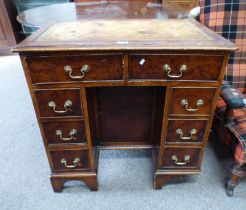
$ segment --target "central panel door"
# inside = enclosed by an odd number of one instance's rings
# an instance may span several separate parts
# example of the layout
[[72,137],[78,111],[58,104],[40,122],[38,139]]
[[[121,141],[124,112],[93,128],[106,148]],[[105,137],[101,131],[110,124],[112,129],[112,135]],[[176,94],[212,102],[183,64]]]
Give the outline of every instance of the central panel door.
[[[163,107],[163,103],[158,103],[159,100],[164,101],[165,92],[164,88],[152,87],[101,87],[96,90],[98,109],[100,139],[98,143],[102,145],[109,144],[122,144],[127,143],[127,145],[132,144],[144,145],[146,144],[151,145],[156,131],[156,124],[160,124],[161,120],[157,121],[156,115],[159,113],[162,119]],[[162,95],[161,100],[158,95]]]

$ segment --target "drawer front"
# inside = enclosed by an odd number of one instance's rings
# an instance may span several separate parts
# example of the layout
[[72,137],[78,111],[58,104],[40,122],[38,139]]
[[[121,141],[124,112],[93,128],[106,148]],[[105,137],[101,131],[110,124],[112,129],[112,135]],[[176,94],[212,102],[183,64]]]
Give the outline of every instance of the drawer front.
[[197,148],[165,148],[164,153],[163,164],[163,168],[196,168],[198,163],[198,160],[200,152],[201,149]]
[[211,108],[214,97],[216,90],[216,88],[190,88],[182,87],[180,88],[172,88],[172,93],[170,103],[170,114],[185,115],[189,116],[194,115],[209,115],[211,111]]
[[85,133],[84,126],[84,122],[82,121],[59,121],[55,122],[43,122],[44,134],[48,142],[48,144],[62,144],[81,143],[86,143]]
[[36,96],[41,117],[54,117],[73,116],[82,116],[81,104],[80,97],[80,93],[79,89],[59,89],[54,90],[41,90],[35,91]]
[[217,80],[219,76],[222,65],[223,60],[223,56],[219,56],[213,55],[214,56],[206,55],[185,55],[163,54],[130,54],[130,72],[129,79],[160,79],[167,80],[171,79],[180,80]]
[[123,60],[123,54],[105,54],[103,55],[92,55],[70,56],[66,56],[34,57],[30,57],[26,59],[28,64],[31,77],[33,83],[46,83],[69,82],[77,82],[99,80],[123,80],[123,70],[122,66]]
[[52,161],[54,171],[61,171],[88,170],[89,168],[88,150],[59,150],[57,151],[50,151],[50,154]]
[[207,123],[207,121],[205,120],[169,120],[168,123],[168,127],[166,141],[168,143],[201,143],[203,140]]

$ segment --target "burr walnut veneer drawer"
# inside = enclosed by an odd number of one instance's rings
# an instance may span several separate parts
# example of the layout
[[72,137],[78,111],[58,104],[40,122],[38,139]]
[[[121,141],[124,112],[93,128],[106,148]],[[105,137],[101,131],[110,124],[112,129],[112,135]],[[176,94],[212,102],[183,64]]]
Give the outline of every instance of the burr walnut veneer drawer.
[[192,168],[197,167],[199,156],[201,149],[197,148],[166,148],[164,149],[163,168]]
[[53,166],[54,171],[77,170],[84,170],[89,169],[88,151],[86,150],[59,150],[55,151],[50,151],[51,158]]
[[168,120],[168,126],[167,133],[166,142],[171,143],[201,143],[203,140],[207,123],[207,120],[181,120],[175,119],[177,120]]
[[122,67],[123,59],[123,54],[118,54],[95,54],[67,56],[40,56],[27,57],[27,61],[30,73],[31,78],[33,83],[46,83],[69,82],[75,82],[99,80],[123,80],[123,71]]
[[66,144],[75,143],[84,143],[86,142],[85,138],[84,121],[82,120],[80,121],[67,121],[43,122],[44,133],[45,137],[48,142],[48,144],[61,144],[68,143]]
[[162,79],[169,80],[167,79],[190,80],[213,80],[217,81],[222,65],[223,60],[223,56],[209,55],[204,55],[188,54],[190,55],[180,54],[177,55],[173,54],[130,54],[130,71],[129,79]]
[[41,117],[54,117],[73,116],[82,116],[81,104],[80,97],[80,93],[79,89],[54,89],[50,90],[41,90],[35,91],[36,96]]
[[180,87],[176,88],[172,88],[172,90],[170,102],[170,109],[169,114],[186,115],[190,116],[193,115],[210,115],[212,104],[216,90],[216,88],[195,88]]

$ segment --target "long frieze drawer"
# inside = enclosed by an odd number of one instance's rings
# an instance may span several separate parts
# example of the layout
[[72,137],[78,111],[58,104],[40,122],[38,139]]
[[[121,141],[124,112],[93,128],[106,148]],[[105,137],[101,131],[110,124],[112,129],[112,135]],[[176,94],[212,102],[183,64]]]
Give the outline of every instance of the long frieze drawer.
[[86,150],[58,150],[56,151],[50,151],[50,153],[53,169],[54,171],[58,171],[85,170],[89,169],[89,160],[88,151]]
[[212,104],[216,90],[216,88],[192,88],[182,87],[178,87],[176,88],[172,88],[171,95],[170,105],[170,109],[169,114],[184,115],[189,115],[187,116],[196,115],[209,115],[211,111]]
[[84,127],[84,123],[81,119],[81,121],[67,121],[43,122],[44,134],[48,144],[61,144],[82,143],[86,143],[85,132]]
[[36,96],[40,114],[41,117],[55,117],[74,116],[82,116],[81,104],[80,97],[80,90],[78,89],[53,89],[51,90],[38,90],[34,92]]
[[27,61],[32,81],[32,83],[46,83],[69,82],[76,82],[100,80],[123,80],[123,70],[122,66],[123,60],[123,54],[105,54],[99,55],[87,54],[89,55],[59,56],[39,56],[27,57]]
[[168,120],[168,125],[166,141],[168,143],[201,143],[203,140],[207,123],[207,120],[184,120],[177,119],[173,120]]
[[222,65],[223,60],[223,56],[209,55],[189,55],[159,54],[130,54],[130,71],[129,79],[160,79],[167,80],[171,79],[178,80],[217,80],[219,76]]
[[197,148],[165,148],[164,152],[163,163],[162,167],[165,168],[196,168],[197,166],[201,149]]

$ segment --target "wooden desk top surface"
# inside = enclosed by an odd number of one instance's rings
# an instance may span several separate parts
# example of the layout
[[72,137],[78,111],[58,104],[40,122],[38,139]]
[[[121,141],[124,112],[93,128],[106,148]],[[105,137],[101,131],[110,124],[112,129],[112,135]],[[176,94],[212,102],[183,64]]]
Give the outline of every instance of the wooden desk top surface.
[[148,19],[144,20],[91,20],[81,21],[59,22],[36,33],[25,40],[16,47],[14,51],[47,51],[92,50],[153,50],[157,49],[162,50],[197,50],[237,50],[236,46],[227,40],[208,29],[203,25],[192,19],[179,19],[161,20]]

